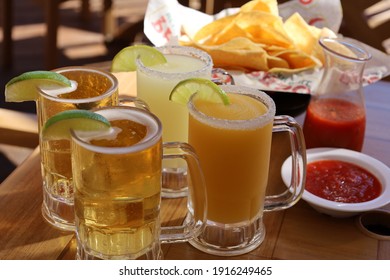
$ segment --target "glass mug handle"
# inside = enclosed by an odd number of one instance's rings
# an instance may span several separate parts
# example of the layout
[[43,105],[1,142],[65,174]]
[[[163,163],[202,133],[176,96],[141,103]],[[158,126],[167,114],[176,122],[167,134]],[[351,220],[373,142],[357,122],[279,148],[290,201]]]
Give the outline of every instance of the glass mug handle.
[[119,105],[122,106],[130,106],[150,111],[150,109],[147,103],[141,99],[136,97],[124,95],[119,95],[118,99],[119,101]]
[[229,72],[224,69],[220,68],[213,68],[212,71],[212,82],[213,82],[219,85],[234,85],[235,83],[234,78]]
[[205,225],[207,213],[206,206],[206,192],[205,183],[202,170],[201,171],[199,160],[193,148],[189,144],[180,142],[167,142],[163,144],[164,154],[162,159],[175,159],[179,158],[186,161],[191,181],[189,185],[187,201],[187,208],[191,215],[187,215],[183,225],[177,226],[161,227],[160,239],[161,243],[185,242],[197,236],[202,232]]
[[303,133],[300,125],[291,116],[275,116],[274,121],[273,132],[289,132],[289,137],[291,150],[292,164],[292,173],[290,186],[288,187],[286,191],[278,195],[266,196],[264,207],[264,211],[282,210],[290,207],[296,203],[301,197],[304,191],[306,172],[306,148]]

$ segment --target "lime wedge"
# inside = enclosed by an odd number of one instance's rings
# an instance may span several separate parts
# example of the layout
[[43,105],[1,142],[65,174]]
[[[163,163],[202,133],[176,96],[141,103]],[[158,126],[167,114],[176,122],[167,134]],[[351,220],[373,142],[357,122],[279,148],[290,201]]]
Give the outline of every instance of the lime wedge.
[[177,84],[172,91],[169,97],[169,100],[185,105],[187,104],[191,96],[196,93],[196,98],[208,101],[214,103],[222,103],[229,106],[230,102],[226,93],[217,85],[211,81],[207,79],[199,78],[191,78],[182,81]]
[[135,46],[130,46],[123,49],[117,53],[113,59],[111,67],[111,72],[121,72],[136,71],[136,60],[138,57],[145,66],[151,66],[166,63],[167,61],[164,55],[159,51],[155,48],[150,46],[144,45],[133,45]]
[[53,140],[70,139],[70,131],[73,130],[77,131],[98,132],[102,132],[109,131],[111,127],[110,122],[106,118],[99,114],[95,113],[91,111],[83,110],[67,110],[69,111],[64,111],[57,114],[48,119],[44,126],[42,130],[42,138],[45,140]]
[[6,84],[5,89],[5,102],[12,102],[33,101],[37,99],[39,92],[39,88],[43,91],[49,91],[53,90],[57,91],[61,91],[61,93],[65,93],[74,90],[75,88],[71,81],[64,76],[58,73],[50,71],[30,71],[13,78]]

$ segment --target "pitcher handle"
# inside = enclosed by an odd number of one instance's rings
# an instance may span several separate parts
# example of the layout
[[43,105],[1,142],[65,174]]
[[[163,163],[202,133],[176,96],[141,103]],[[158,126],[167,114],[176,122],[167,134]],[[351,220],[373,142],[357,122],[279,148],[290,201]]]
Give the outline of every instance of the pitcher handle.
[[[179,226],[162,227],[161,230],[160,239],[161,243],[185,242],[199,235],[204,229],[207,213],[207,200],[204,176],[200,166],[199,160],[193,148],[189,144],[180,142],[167,142],[163,144],[164,154],[163,159],[175,159],[179,158],[185,160],[187,163],[190,181],[188,190],[187,205],[188,214],[183,224]],[[175,151],[170,153],[169,150]],[[166,154],[165,151],[169,151]]]
[[292,167],[292,173],[290,185],[285,192],[277,195],[268,196],[265,198],[264,211],[282,210],[290,207],[299,201],[302,195],[305,187],[306,169],[306,150],[304,138],[301,126],[296,122],[294,118],[284,115],[274,117],[273,132],[289,132],[290,145],[291,149]]

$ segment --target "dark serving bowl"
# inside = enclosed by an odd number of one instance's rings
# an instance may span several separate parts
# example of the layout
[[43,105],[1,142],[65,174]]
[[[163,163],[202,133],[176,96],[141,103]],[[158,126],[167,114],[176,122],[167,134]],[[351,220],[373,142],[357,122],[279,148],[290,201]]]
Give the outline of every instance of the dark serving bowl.
[[[307,93],[301,93],[278,91],[267,90],[259,89],[269,95],[274,101],[276,105],[276,115],[287,115],[295,117],[305,112],[310,101],[311,95]],[[222,68],[213,68],[213,81],[217,84],[222,85],[232,85],[236,84],[234,75],[233,75],[226,70]]]
[[274,101],[276,105],[276,115],[287,115],[295,117],[305,112],[310,101],[311,95],[306,93],[302,93],[284,92],[279,91],[261,90],[268,94]]

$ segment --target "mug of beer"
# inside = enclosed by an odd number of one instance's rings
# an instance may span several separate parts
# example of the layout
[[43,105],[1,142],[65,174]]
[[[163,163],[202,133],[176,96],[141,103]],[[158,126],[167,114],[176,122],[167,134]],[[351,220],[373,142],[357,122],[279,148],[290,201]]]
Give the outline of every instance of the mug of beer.
[[[59,112],[75,109],[83,109],[87,110],[99,107],[119,105],[118,86],[118,81],[111,73],[90,67],[79,66],[73,67],[73,66],[52,70],[63,75],[77,83],[77,87],[75,91],[62,94],[54,94],[41,91],[36,101],[39,131],[41,131],[48,119]],[[43,140],[40,135],[41,166],[43,181],[43,194],[42,213],[44,218],[51,224],[60,229],[74,231],[73,183],[71,167],[70,141],[66,139],[57,140]]]
[[[162,259],[160,243],[179,242],[184,242],[199,235],[202,230],[206,214],[206,200],[203,174],[200,168],[196,154],[187,143],[162,143],[162,126],[160,120],[149,111],[127,106],[115,106],[97,109],[95,112],[104,116],[110,121],[112,128],[109,133],[99,135],[78,131],[72,131],[71,149],[72,155],[72,168],[75,191],[74,196],[76,230],[77,240],[77,259]],[[162,160],[181,157],[187,161],[189,171],[193,184],[189,192],[194,198],[188,206],[192,219],[186,219],[183,226],[166,228],[160,226],[161,182],[162,178]]]
[[[253,250],[261,244],[265,236],[265,229],[262,220],[264,211],[287,209],[296,203],[302,195],[306,164],[306,158],[304,140],[301,128],[292,117],[284,116],[275,116],[275,105],[272,99],[262,91],[252,88],[230,85],[220,86],[227,94],[230,100],[230,104],[214,103],[192,96],[188,104],[189,114],[189,143],[196,151],[201,164],[206,184],[207,200],[207,217],[205,229],[201,234],[189,242],[195,247],[207,253],[223,256],[230,256],[243,254]],[[293,158],[292,183],[289,189],[280,194],[266,196],[271,150],[272,132],[289,132]]]

